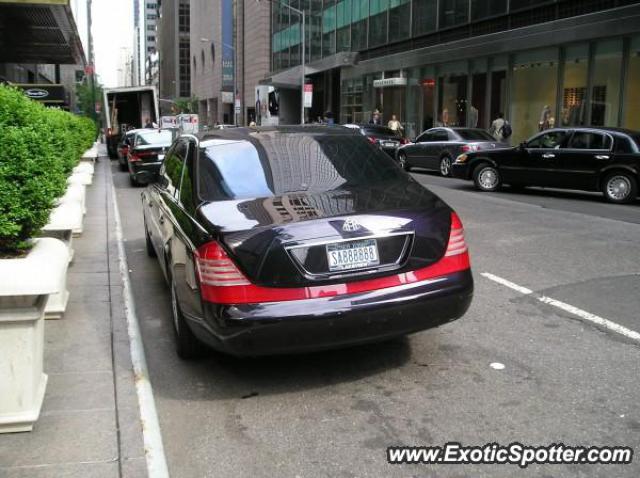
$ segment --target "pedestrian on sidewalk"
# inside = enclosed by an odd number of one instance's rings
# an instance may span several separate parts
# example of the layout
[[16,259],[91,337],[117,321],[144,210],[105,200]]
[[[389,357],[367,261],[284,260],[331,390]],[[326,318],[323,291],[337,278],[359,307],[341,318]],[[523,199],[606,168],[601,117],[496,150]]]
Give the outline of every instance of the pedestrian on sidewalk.
[[395,132],[402,133],[404,130],[404,128],[400,121],[397,119],[396,114],[392,115],[391,119],[388,123],[388,127]]
[[497,114],[497,118],[493,121],[489,131],[494,137],[497,141],[502,142],[506,142],[512,134],[512,129],[510,123],[504,118],[504,114],[501,112]]
[[375,109],[369,122],[369,124],[377,125],[381,125],[382,123],[380,113],[381,112],[377,109]]

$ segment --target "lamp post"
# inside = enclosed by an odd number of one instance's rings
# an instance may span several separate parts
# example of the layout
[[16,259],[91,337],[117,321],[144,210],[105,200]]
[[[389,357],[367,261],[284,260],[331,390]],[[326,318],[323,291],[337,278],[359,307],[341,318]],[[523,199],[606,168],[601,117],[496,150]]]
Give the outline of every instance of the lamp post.
[[267,0],[271,3],[275,3],[289,9],[301,17],[301,86],[301,116],[300,123],[301,125],[305,124],[304,113],[305,109],[304,104],[304,98],[305,94],[304,90],[305,82],[305,38],[306,40],[305,31],[305,15],[303,10],[295,8],[290,5],[278,0]]

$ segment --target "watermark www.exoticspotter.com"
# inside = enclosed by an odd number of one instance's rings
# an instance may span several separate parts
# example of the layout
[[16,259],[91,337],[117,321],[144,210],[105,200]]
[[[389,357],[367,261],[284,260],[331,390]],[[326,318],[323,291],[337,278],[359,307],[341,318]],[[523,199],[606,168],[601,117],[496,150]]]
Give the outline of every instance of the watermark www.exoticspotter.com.
[[633,457],[633,448],[625,446],[569,446],[561,443],[542,446],[530,446],[515,442],[506,446],[496,443],[492,443],[479,446],[464,446],[460,443],[450,442],[442,446],[407,447],[395,446],[387,448],[387,459],[390,464],[510,464],[517,465],[523,468],[533,464],[631,464]]

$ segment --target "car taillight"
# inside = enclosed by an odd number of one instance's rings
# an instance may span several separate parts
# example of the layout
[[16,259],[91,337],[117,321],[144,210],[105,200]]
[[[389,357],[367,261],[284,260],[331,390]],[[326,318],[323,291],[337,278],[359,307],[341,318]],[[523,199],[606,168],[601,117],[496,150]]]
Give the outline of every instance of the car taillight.
[[445,255],[447,257],[468,253],[468,249],[465,240],[463,226],[458,216],[455,212],[452,212],[451,217],[451,227],[449,239]]
[[218,242],[213,241],[205,244],[197,249],[195,256],[197,268],[201,285],[203,289],[207,287],[224,287],[250,285],[250,283],[237,267]]
[[367,136],[367,140],[372,144],[377,144],[377,139],[373,137],[369,136]]
[[408,138],[404,138],[404,137],[400,139],[400,143],[403,145],[408,144],[410,142]]
[[155,154],[156,153],[151,152],[147,152],[143,151],[144,152],[132,152],[129,158],[130,163],[131,162],[137,162],[142,161],[143,158],[148,157],[149,157]]
[[477,144],[470,144],[466,145],[463,145],[461,149],[464,152],[473,152],[478,151],[479,148]]

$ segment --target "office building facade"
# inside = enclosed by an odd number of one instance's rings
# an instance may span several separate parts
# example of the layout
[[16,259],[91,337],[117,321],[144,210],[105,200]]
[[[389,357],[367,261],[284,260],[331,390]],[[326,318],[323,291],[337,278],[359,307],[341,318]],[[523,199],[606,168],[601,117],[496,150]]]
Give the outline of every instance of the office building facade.
[[157,41],[157,63],[159,88],[161,100],[161,110],[167,113],[171,113],[171,101],[180,98],[191,98],[190,38],[190,0],[163,0],[158,2]]
[[[640,2],[623,0],[318,0],[303,0],[301,4],[307,14],[306,54],[308,59],[307,81],[314,84],[314,103],[308,114],[312,119],[330,109],[340,122],[367,122],[376,108],[387,122],[394,113],[402,121],[409,137],[438,124],[487,127],[500,111],[511,121],[514,130],[513,143],[522,140],[544,127],[567,125],[621,126],[640,129]],[[264,80],[282,88],[299,91],[300,19],[280,4],[272,6],[272,74]]]

